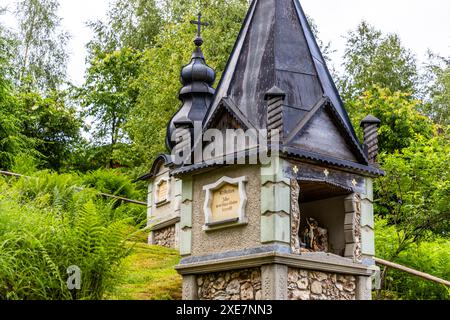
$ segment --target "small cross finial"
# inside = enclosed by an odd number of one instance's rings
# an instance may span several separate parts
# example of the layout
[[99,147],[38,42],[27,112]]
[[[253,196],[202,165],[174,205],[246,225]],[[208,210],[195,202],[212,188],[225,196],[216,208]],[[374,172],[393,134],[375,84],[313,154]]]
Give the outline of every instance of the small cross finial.
[[197,25],[197,36],[194,42],[196,45],[196,46],[200,47],[203,43],[203,40],[201,36],[202,26],[209,26],[209,23],[205,22],[202,22],[202,14],[200,13],[198,14],[198,18],[197,20],[193,20],[189,23],[196,25]]

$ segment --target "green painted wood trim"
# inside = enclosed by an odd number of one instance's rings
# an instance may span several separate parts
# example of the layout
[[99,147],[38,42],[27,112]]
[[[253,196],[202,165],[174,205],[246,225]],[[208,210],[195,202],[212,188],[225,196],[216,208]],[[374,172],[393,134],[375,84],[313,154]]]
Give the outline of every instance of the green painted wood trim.
[[283,212],[290,215],[290,186],[283,183],[279,183],[277,184],[267,184],[261,188],[261,213],[264,214],[268,212]]
[[261,167],[261,243],[269,243],[280,242],[290,244],[290,207],[291,203],[290,198],[290,179],[284,177],[283,168],[283,164],[284,160],[280,158],[273,158],[271,164]]
[[374,218],[374,213],[373,204],[368,200],[366,199],[361,201],[361,226],[364,227],[369,227],[372,229],[376,228],[375,227]]
[[362,254],[368,256],[375,256],[375,239],[374,230],[368,227],[362,227],[361,232],[361,246]]
[[193,198],[193,178],[186,178],[182,180],[181,187],[182,188],[181,193],[180,228],[181,229],[180,234],[179,246],[181,255],[184,256],[190,255],[192,251],[192,220],[193,208],[192,204]]
[[275,213],[261,217],[261,242],[264,243],[280,242],[290,244],[290,216],[287,215],[283,216]]
[[192,202],[186,202],[181,204],[181,222],[180,222],[182,230],[184,228],[192,228],[192,219],[193,209]]
[[193,199],[193,182],[192,178],[184,178],[182,182],[182,201],[183,203],[186,201],[192,201]]
[[180,249],[180,255],[182,256],[186,256],[191,254],[192,250],[192,233],[191,229],[182,229],[180,233],[180,245],[179,243]]
[[261,167],[261,185],[265,185],[268,183],[273,183],[282,182],[286,184],[286,185],[290,185],[290,179],[285,177],[284,178],[283,165],[284,160],[280,158],[273,158],[271,164],[269,164]]
[[183,182],[184,181],[176,179],[174,183],[173,195],[174,197],[181,196],[182,194],[183,186]]

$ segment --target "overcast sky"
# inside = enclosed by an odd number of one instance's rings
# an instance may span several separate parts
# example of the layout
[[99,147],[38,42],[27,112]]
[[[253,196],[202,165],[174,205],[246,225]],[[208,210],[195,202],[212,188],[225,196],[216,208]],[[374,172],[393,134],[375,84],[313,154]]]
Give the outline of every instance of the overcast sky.
[[[450,0],[301,0],[305,12],[314,19],[319,28],[321,39],[325,42],[331,41],[332,47],[338,51],[333,58],[333,63],[339,66],[345,42],[343,37],[349,30],[354,29],[361,20],[366,20],[384,32],[394,32],[399,34],[405,46],[411,49],[420,61],[424,61],[425,56],[428,49],[443,56],[450,57]],[[84,45],[92,38],[92,32],[86,27],[85,23],[90,20],[104,19],[110,0],[61,0],[60,15],[63,19],[63,26],[72,36],[69,49],[71,54],[68,71],[71,80],[76,84],[82,84],[84,75],[86,50]],[[12,14],[0,17],[9,27],[15,28],[14,18]],[[0,0],[0,6],[7,6],[12,11],[16,0]]]

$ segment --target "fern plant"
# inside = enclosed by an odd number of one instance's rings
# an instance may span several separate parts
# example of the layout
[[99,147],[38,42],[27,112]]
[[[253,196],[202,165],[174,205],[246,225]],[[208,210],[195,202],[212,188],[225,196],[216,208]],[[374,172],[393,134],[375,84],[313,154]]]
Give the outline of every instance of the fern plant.
[[[102,299],[105,292],[115,285],[121,261],[130,252],[126,241],[130,234],[136,231],[134,213],[127,214],[139,209],[128,210],[131,206],[118,203],[110,203],[98,197],[96,191],[88,188],[80,191],[76,186],[80,184],[80,177],[71,175],[56,175],[41,171],[36,179],[8,179],[0,178],[0,300],[9,299],[44,300]],[[71,266],[78,266],[81,271],[81,290],[69,290],[67,284],[68,276],[67,269]]]

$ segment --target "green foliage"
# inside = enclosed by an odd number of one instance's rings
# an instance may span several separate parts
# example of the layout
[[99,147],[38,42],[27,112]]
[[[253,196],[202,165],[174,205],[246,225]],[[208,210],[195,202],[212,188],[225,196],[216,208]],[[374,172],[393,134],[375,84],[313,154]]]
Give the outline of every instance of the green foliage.
[[17,114],[15,109],[16,105],[16,101],[12,95],[10,94],[8,84],[1,84],[2,80],[0,77],[0,168],[4,170],[6,169],[10,169],[14,162],[16,155],[23,153],[30,153],[26,150],[32,146],[32,141],[26,137],[21,132],[21,121]]
[[20,203],[26,203],[30,201],[34,202],[34,205],[43,208],[50,206],[53,212],[60,214],[63,214],[71,209],[78,198],[76,198],[85,194],[77,194],[77,189],[78,177],[69,174],[59,175],[51,174],[43,171],[33,173],[33,178],[24,178],[15,182],[14,186],[18,191],[16,195],[17,199]]
[[[126,242],[133,220],[123,215],[116,215],[114,211],[121,209],[108,204],[96,196],[96,192],[91,189],[80,190],[74,186],[79,177],[68,175],[52,175],[42,172],[35,178],[25,178],[18,180],[0,180],[0,253],[0,299],[25,299],[29,300],[42,299],[48,300],[95,299],[102,299],[105,292],[113,286],[122,260],[128,253]],[[67,267],[77,265],[82,271],[81,290],[69,291],[67,287]]]
[[426,88],[430,101],[430,103],[425,106],[425,112],[438,124],[444,126],[450,125],[450,60],[438,57],[430,53],[430,62],[427,67],[428,73],[428,84]]
[[[399,264],[430,274],[443,279],[450,280],[450,242],[447,238],[434,237],[430,237],[429,240],[418,244],[409,245],[394,261]],[[444,286],[395,270],[390,270],[386,276],[386,285],[381,298],[386,299],[421,300],[430,300],[439,299],[446,300],[450,299],[450,290]],[[398,235],[395,226],[390,226],[387,220],[377,219],[376,224],[376,244],[377,256],[384,259],[390,259],[395,253],[398,247]]]
[[133,49],[125,48],[111,53],[106,53],[98,52],[91,62],[91,65],[87,72],[87,77],[85,85],[81,89],[78,95],[85,110],[85,115],[93,118],[97,121],[92,131],[96,141],[96,145],[109,144],[111,147],[108,161],[113,165],[113,155],[118,143],[122,142],[127,138],[123,128],[130,110],[135,105],[138,93],[135,81],[137,77],[142,63],[141,54]]
[[[364,23],[359,26],[357,31],[350,33],[347,44],[346,56],[344,65],[347,73],[342,82],[346,104],[354,125],[362,139],[362,131],[358,125],[365,116],[371,114],[380,119],[379,140],[380,153],[379,162],[387,174],[375,182],[376,213],[378,217],[383,217],[385,225],[378,228],[376,232],[378,239],[383,239],[383,244],[377,240],[378,255],[390,261],[396,261],[439,276],[447,276],[418,263],[407,259],[421,254],[425,257],[432,259],[431,253],[424,253],[425,248],[443,252],[438,242],[425,242],[432,236],[448,237],[450,212],[450,179],[448,167],[450,151],[448,129],[444,127],[437,128],[432,121],[438,122],[439,107],[433,110],[430,104],[412,98],[418,95],[419,86],[414,58],[409,51],[403,48],[397,36],[393,35],[384,35]],[[382,291],[378,292],[378,297],[407,299],[440,298],[448,297],[448,291],[442,288],[397,272],[389,271],[382,272]],[[448,262],[441,260],[439,268],[447,268]],[[445,105],[445,95],[437,95],[444,98],[438,105]],[[445,92],[445,86],[440,85],[440,93]],[[443,259],[448,259],[448,255],[443,255]]]
[[[117,290],[112,289],[121,263],[128,251],[125,242],[127,235],[146,222],[146,209],[97,196],[99,191],[142,201],[146,198],[146,189],[132,183],[121,172],[135,177],[148,169],[154,157],[165,150],[164,143],[167,122],[180,106],[178,98],[180,69],[189,61],[194,45],[189,45],[195,36],[195,27],[189,23],[200,10],[205,20],[212,24],[203,31],[205,43],[202,47],[209,65],[221,76],[241,25],[248,4],[247,0],[218,1],[214,0],[115,0],[110,7],[106,22],[91,22],[95,37],[88,45],[89,63],[85,85],[70,98],[59,88],[65,79],[67,33],[61,31],[57,0],[20,0],[16,9],[20,26],[17,36],[0,26],[0,168],[37,177],[20,179],[0,179],[0,299],[99,299],[103,297],[145,299],[178,298],[180,281],[173,268],[179,257],[172,252],[139,246],[122,266],[127,269]],[[377,222],[377,247],[379,256],[448,279],[449,261],[449,142],[449,76],[448,59],[429,57],[425,102],[414,100],[419,94],[415,58],[395,34],[384,35],[364,22],[348,35],[344,66],[346,72],[341,82],[346,103],[355,127],[368,113],[380,118],[380,162],[387,175],[376,182],[376,214],[384,219]],[[405,299],[448,299],[448,289],[390,270],[384,276],[384,296]],[[91,129],[93,140],[91,144],[80,137],[81,122],[70,99],[84,106],[84,117],[96,120]],[[83,271],[82,291],[70,292],[66,288],[67,268],[77,264]],[[75,170],[89,173],[56,175],[46,172],[36,172],[36,167],[68,172]],[[126,168],[114,171],[89,171],[105,166]],[[330,47],[318,42],[329,59]],[[317,35],[317,27],[312,23],[313,32]]]
[[[118,171],[106,170],[97,170],[82,176],[83,186],[91,188],[101,192],[129,199],[135,200],[146,201],[146,189],[138,189],[136,184],[132,183],[129,178]],[[117,202],[113,207],[117,208],[114,215],[118,216],[122,215],[134,218],[134,223],[144,227],[147,220],[147,212],[141,208],[134,205],[127,205],[123,204],[118,206]]]
[[64,81],[66,74],[66,64],[68,56],[65,48],[69,39],[69,35],[60,29],[61,19],[56,15],[60,3],[56,0],[21,0],[17,2],[16,14],[19,24],[19,32],[18,36],[20,43],[20,53],[17,57],[16,66],[20,72],[18,80],[22,89],[29,90],[37,89],[43,92],[54,90],[58,88]]
[[31,156],[28,154],[20,153],[22,154],[18,154],[14,157],[14,161],[12,166],[10,170],[14,173],[21,174],[26,176],[31,175],[38,171],[37,169],[39,165],[39,161],[35,157]]
[[[17,53],[18,46],[18,42],[16,38],[13,33],[6,28],[0,23],[0,92],[5,89],[5,80],[9,85],[11,80],[15,78],[15,68],[13,67],[13,63],[14,57]],[[0,17],[3,15],[5,10],[0,7]],[[1,100],[1,94],[0,97]]]
[[398,35],[394,34],[383,35],[382,33],[363,21],[356,29],[348,34],[346,48],[344,56],[344,62],[345,74],[341,82],[344,100],[349,100],[360,95],[367,90],[374,86],[386,88],[394,92],[398,91],[412,95],[417,93],[417,82],[418,78],[415,58],[410,51],[403,47]]
[[106,23],[100,21],[90,22],[89,25],[95,34],[95,38],[88,45],[91,55],[95,56],[98,52],[109,53],[120,50],[127,47],[140,51],[153,45],[154,39],[159,32],[163,23],[160,12],[154,0],[115,0],[110,6]]
[[137,199],[141,198],[146,195],[136,190],[135,184],[132,183],[129,178],[122,174],[118,171],[108,170],[97,170],[82,176],[83,184],[88,187],[95,189],[99,191],[131,199]]
[[19,93],[17,97],[18,101],[17,109],[21,117],[22,134],[35,142],[35,149],[40,154],[43,167],[58,170],[65,164],[67,158],[69,158],[73,144],[80,139],[80,128],[82,123],[76,112],[75,108],[68,106],[66,102],[66,98],[63,92],[52,91],[48,93],[47,97],[43,97],[39,93],[33,92],[25,92]]
[[12,165],[16,155],[23,152],[31,145],[31,141],[21,134],[21,120],[17,111],[17,101],[14,96],[12,91],[11,72],[11,63],[12,53],[14,49],[14,42],[0,24],[0,168],[5,169],[9,169]]
[[[433,135],[433,125],[430,119],[420,113],[422,106],[421,102],[409,98],[409,94],[400,92],[393,92],[388,89],[384,89],[379,87],[374,87],[365,92],[357,99],[348,102],[347,107],[352,119],[355,128],[359,128],[359,122],[369,114],[371,114],[381,120],[381,124],[379,132],[379,146],[382,152],[393,153],[407,147],[420,136],[430,139]],[[360,137],[363,132],[359,129]]]
[[382,167],[386,172],[386,177],[378,179],[376,191],[379,196],[377,210],[378,214],[385,217],[388,222],[396,228],[399,239],[397,254],[411,243],[420,241],[430,232],[448,236],[450,231],[450,171],[448,165],[450,161],[450,145],[446,136],[437,136],[432,138],[419,137],[417,141],[412,142],[409,147],[392,154],[383,154],[381,158]]
[[85,169],[108,167],[113,167],[117,164],[122,165],[132,165],[140,160],[133,153],[128,151],[128,135],[124,129],[130,111],[136,103],[139,88],[136,82],[143,62],[142,52],[153,45],[155,38],[163,24],[159,9],[154,0],[115,0],[110,6],[106,23],[99,21],[88,23],[95,33],[95,37],[88,45],[90,66],[87,71],[86,82],[82,88],[78,90],[77,97],[84,108],[86,116],[92,117],[96,121],[90,131],[93,135],[94,142],[83,155],[89,158]]
[[40,167],[58,170],[67,163],[73,145],[80,137],[81,120],[76,113],[75,109],[66,105],[63,95],[55,92],[46,98],[35,92],[25,92],[13,94],[7,86],[0,94],[0,168],[9,169],[13,166],[14,158],[21,155],[31,158],[39,159]]
[[64,80],[66,59],[65,46],[68,36],[59,30],[60,20],[56,14],[59,4],[54,0],[22,0],[17,2],[16,15],[20,27],[17,35],[13,34],[0,25],[0,168],[9,169],[13,166],[15,156],[20,156],[39,159],[41,167],[59,170],[65,165],[75,141],[79,140],[81,122],[74,108],[70,106],[65,92],[57,90]]

